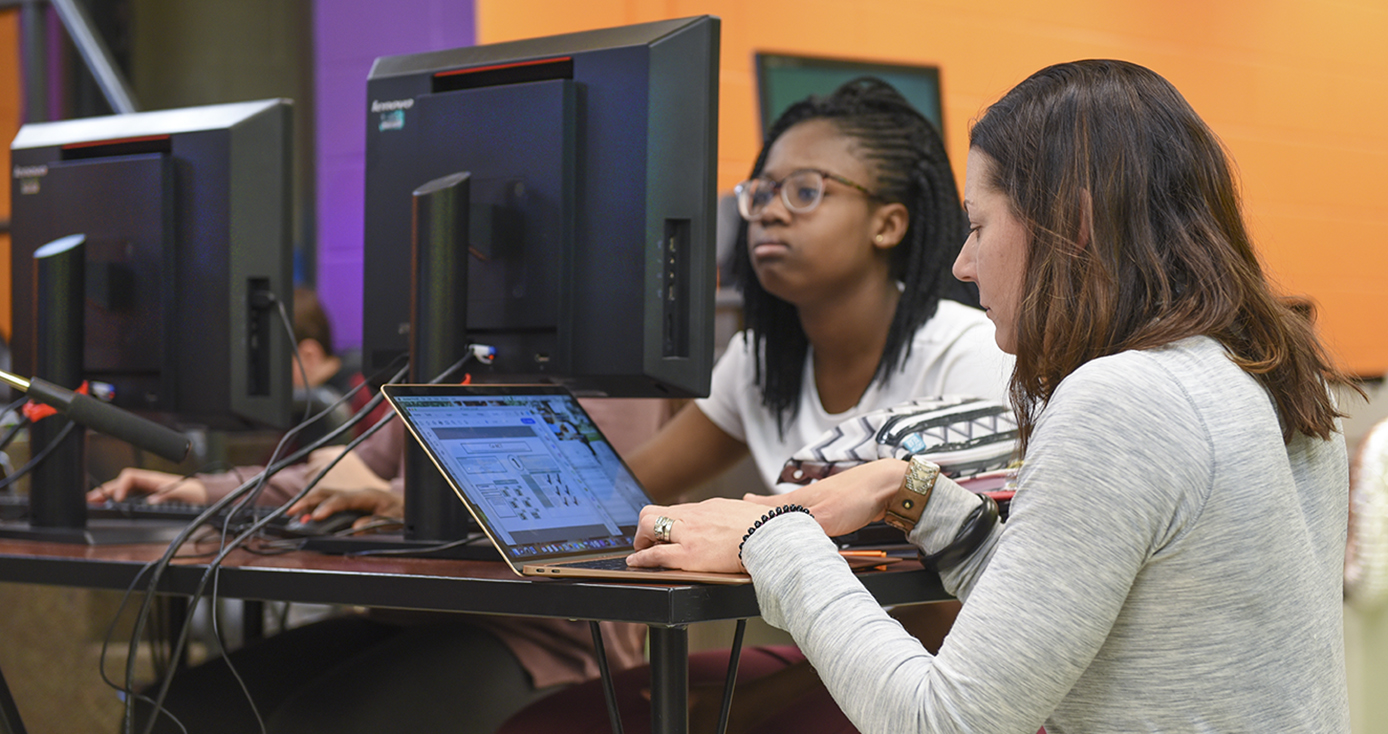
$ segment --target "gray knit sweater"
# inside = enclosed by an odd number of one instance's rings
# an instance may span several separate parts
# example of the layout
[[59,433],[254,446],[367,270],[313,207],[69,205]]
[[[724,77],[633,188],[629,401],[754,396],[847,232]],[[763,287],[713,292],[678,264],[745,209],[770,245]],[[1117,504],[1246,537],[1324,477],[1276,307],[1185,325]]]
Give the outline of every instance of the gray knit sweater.
[[[946,587],[966,602],[938,657],[930,655],[864,592],[813,520],[800,512],[778,517],[748,538],[743,552],[765,619],[793,634],[846,714],[865,734],[914,732],[1031,733],[1044,723],[1048,732],[1349,732],[1342,627],[1342,568],[1347,516],[1347,460],[1342,436],[1327,442],[1299,435],[1286,446],[1268,393],[1230,361],[1216,341],[1196,337],[1157,350],[1130,352],[1090,362],[1062,382],[1037,424],[1009,521],[995,530],[979,552],[942,574]],[[945,479],[938,486],[911,541],[926,551],[938,550],[952,538],[977,498]]]

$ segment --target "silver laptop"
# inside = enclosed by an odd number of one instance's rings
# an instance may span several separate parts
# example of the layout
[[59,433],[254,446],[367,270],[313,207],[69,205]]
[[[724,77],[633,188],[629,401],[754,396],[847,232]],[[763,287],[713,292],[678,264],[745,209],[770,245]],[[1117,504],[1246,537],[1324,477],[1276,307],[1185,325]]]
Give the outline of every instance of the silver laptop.
[[641,508],[652,502],[575,398],[562,387],[543,385],[390,385],[382,386],[386,398],[514,571],[531,576],[574,576],[667,582],[692,581],[738,584],[751,581],[746,575],[626,567],[625,558],[631,551]]

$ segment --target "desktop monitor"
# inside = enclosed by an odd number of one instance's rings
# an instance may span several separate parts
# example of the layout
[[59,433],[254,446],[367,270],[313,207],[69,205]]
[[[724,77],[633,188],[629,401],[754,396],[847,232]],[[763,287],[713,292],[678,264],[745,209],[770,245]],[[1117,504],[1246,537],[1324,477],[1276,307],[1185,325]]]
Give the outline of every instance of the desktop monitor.
[[563,384],[577,394],[634,397],[703,396],[708,391],[713,351],[712,322],[716,280],[714,241],[719,20],[696,17],[534,39],[377,59],[368,78],[363,309],[363,355],[366,373],[379,371],[409,351],[413,191],[451,174],[469,173],[466,340],[495,346],[495,362],[467,367],[474,380],[541,381]]
[[763,132],[792,104],[811,95],[828,95],[844,83],[862,76],[874,76],[892,85],[944,135],[939,67],[910,65],[758,52],[755,57],[760,114]]
[[290,338],[274,302],[291,307],[291,103],[285,99],[258,101],[23,125],[11,147],[13,167],[11,253],[14,372],[34,375],[38,317],[34,253],[45,244],[72,235],[85,235],[83,379],[109,385],[115,405],[164,422],[178,421],[218,428],[288,425],[291,405]]

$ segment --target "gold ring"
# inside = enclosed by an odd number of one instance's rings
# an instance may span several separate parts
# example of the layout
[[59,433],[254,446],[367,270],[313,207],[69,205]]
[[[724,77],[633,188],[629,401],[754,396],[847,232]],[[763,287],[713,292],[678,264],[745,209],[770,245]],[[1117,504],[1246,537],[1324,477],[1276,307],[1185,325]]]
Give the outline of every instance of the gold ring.
[[653,529],[654,539],[659,543],[671,543],[671,529],[675,520],[667,516],[659,516],[655,521]]

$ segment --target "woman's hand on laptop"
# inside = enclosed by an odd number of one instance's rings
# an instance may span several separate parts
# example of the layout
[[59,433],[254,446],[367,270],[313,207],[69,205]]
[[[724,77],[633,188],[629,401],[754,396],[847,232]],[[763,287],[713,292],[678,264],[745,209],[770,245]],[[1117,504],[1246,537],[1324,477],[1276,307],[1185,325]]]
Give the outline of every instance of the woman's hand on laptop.
[[108,501],[124,501],[133,496],[147,496],[146,501],[150,504],[173,501],[194,504],[208,504],[208,494],[205,485],[196,478],[152,470],[133,468],[124,468],[117,477],[88,492],[86,500],[90,503],[102,503]]
[[[642,509],[634,544],[637,551],[626,558],[629,566],[660,567],[683,570],[740,573],[744,571],[738,556],[739,544],[750,526],[766,512],[765,506],[739,500],[716,498],[697,503],[668,506],[650,505]],[[674,521],[669,530],[669,542],[657,542],[654,529],[657,518],[668,517]]]

